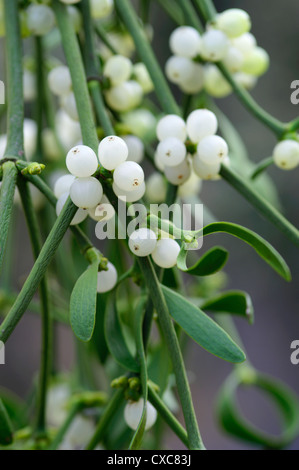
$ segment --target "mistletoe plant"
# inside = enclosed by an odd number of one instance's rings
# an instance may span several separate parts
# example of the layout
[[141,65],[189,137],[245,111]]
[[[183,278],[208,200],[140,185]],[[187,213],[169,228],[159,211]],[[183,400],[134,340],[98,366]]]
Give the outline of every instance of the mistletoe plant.
[[[0,392],[0,445],[15,449],[160,449],[164,421],[188,449],[205,450],[194,408],[183,357],[188,337],[219,359],[231,362],[235,366],[220,392],[217,410],[219,421],[227,432],[250,443],[273,449],[287,447],[299,433],[299,409],[296,396],[288,387],[256,370],[247,358],[232,319],[235,314],[253,323],[253,308],[249,294],[239,291],[223,291],[218,277],[228,258],[228,252],[218,245],[203,253],[199,251],[204,237],[217,233],[229,234],[244,241],[286,281],[291,279],[289,268],[278,252],[261,236],[242,226],[211,218],[209,225],[202,225],[200,213],[192,208],[195,230],[180,224],[175,213],[164,213],[159,205],[179,208],[192,199],[199,206],[198,194],[203,180],[224,180],[293,243],[299,246],[299,232],[256,187],[255,181],[271,164],[288,171],[299,165],[298,119],[286,124],[271,116],[254,101],[249,92],[269,66],[268,53],[256,44],[248,14],[239,8],[217,13],[211,0],[165,0],[157,2],[176,23],[169,41],[171,56],[162,71],[151,45],[152,29],[148,19],[154,1],[142,0],[133,5],[130,0],[0,0],[0,32],[5,38],[7,105],[2,107],[1,118],[7,116],[7,133],[1,136],[0,263],[2,269],[0,341],[6,343],[27,310],[40,314],[42,340],[39,379],[33,386],[30,409],[5,391]],[[234,94],[256,119],[273,131],[278,141],[272,156],[254,168],[252,163],[239,155],[240,140],[234,127],[217,107],[212,99]],[[265,391],[281,412],[283,424],[281,436],[267,435],[245,420],[237,406],[236,393],[240,386],[256,387]],[[22,204],[32,245],[35,262],[20,292],[13,291],[9,274],[12,254],[11,228],[14,202]],[[76,344],[77,367],[65,377],[57,368],[54,343],[57,322],[72,327]],[[21,39],[33,45],[33,57],[23,56]],[[168,83],[178,86],[183,105],[179,105]],[[175,388],[184,420],[182,425],[177,418],[178,406],[173,394]],[[25,117],[25,110],[33,110],[35,121]],[[264,192],[271,183],[264,174]],[[39,303],[33,298],[39,289]],[[55,53],[62,48],[63,55]]]

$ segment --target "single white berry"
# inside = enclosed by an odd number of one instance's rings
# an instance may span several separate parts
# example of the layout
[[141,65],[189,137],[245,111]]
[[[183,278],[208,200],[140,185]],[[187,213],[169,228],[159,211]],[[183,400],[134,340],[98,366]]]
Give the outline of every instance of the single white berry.
[[135,135],[142,139],[146,139],[148,136],[152,136],[155,130],[157,121],[155,116],[149,109],[140,108],[127,113],[122,115],[122,122],[128,126]]
[[231,73],[235,73],[241,70],[242,67],[244,62],[244,56],[241,51],[237,48],[233,46],[230,46],[223,60],[224,65],[226,66]]
[[154,85],[152,81],[151,77],[145,65],[141,61],[133,66],[133,75],[135,79],[140,85],[141,86],[144,93],[147,94],[153,91],[154,89]]
[[158,144],[157,151],[159,160],[166,166],[177,166],[183,162],[187,154],[186,146],[183,142],[175,137],[169,137]]
[[54,188],[54,193],[56,197],[57,198],[58,198],[63,194],[67,192],[68,193],[70,192],[70,188],[73,183],[75,180],[75,176],[68,174],[65,175],[60,177],[56,182]]
[[113,86],[121,84],[123,82],[127,81],[130,77],[132,73],[133,67],[131,60],[121,55],[115,55],[110,58],[106,62],[103,70],[103,74],[110,79]]
[[174,114],[170,114],[163,117],[159,122],[157,126],[156,132],[158,140],[162,141],[170,137],[175,137],[184,143],[187,137],[186,124],[184,120],[180,117]]
[[79,117],[77,107],[75,96],[73,92],[70,93],[66,95],[61,95],[61,104],[63,108],[70,118],[74,120],[74,121],[78,121]]
[[244,72],[258,77],[264,74],[269,68],[270,60],[268,53],[262,48],[256,46],[251,52],[246,55],[242,68],[243,73]]
[[119,165],[125,162],[127,159],[129,151],[127,145],[123,139],[119,137],[115,136],[108,136],[101,141],[98,148],[98,154],[99,160],[103,167],[111,171],[115,169]]
[[71,148],[77,144],[82,141],[82,137],[81,130],[79,122],[72,120],[66,112],[61,108],[60,108],[56,114],[55,119],[55,129],[58,138],[66,152]]
[[115,210],[108,199],[104,194],[99,204],[88,211],[91,218],[96,221],[107,221],[112,219],[115,215]]
[[217,15],[213,23],[214,23],[216,27],[224,32],[228,37],[233,38],[240,36],[245,33],[249,31],[251,27],[251,21],[248,13],[241,9],[233,8],[234,9],[229,9]]
[[185,57],[177,56],[171,56],[167,61],[165,65],[165,72],[167,77],[170,82],[180,85],[189,81],[194,76],[196,67],[195,66],[196,64],[190,59]]
[[[83,209],[79,208],[76,213],[73,219],[72,220],[70,225],[75,225],[79,224],[84,221],[87,217],[89,212]],[[69,196],[69,192],[66,192],[61,195],[58,200],[56,206],[56,212],[57,216],[59,216]]]
[[82,27],[82,16],[78,8],[75,7],[71,5],[70,4],[67,8],[68,13],[69,15],[74,29],[77,34],[79,33]]
[[66,165],[70,173],[75,176],[80,177],[88,177],[94,174],[98,166],[98,162],[97,157],[94,151],[90,147],[83,145],[79,145],[72,148],[68,153],[66,159]]
[[234,78],[237,83],[243,87],[248,90],[250,90],[254,88],[257,82],[258,78],[255,76],[243,72],[239,72],[235,74],[234,73]]
[[117,276],[117,271],[114,265],[110,262],[108,262],[107,266],[108,270],[106,271],[101,271],[98,273],[97,290],[98,293],[104,293],[112,290],[115,286],[117,282],[118,274]]
[[134,190],[126,191],[118,187],[114,182],[112,186],[113,190],[115,194],[119,199],[123,200],[128,203],[132,203],[138,201],[143,197],[145,193],[146,187],[144,182]]
[[164,201],[166,197],[167,191],[167,185],[163,175],[157,172],[155,172],[151,175],[150,175],[146,182],[146,191],[145,193],[148,200],[152,203],[158,203]]
[[207,93],[216,98],[220,98],[228,96],[232,91],[231,85],[228,82],[224,77],[216,65],[209,64],[205,66],[204,73],[204,87]]
[[202,39],[201,51],[200,53],[203,58],[208,61],[215,62],[222,60],[225,56],[227,52],[229,45],[229,41],[226,35],[222,31],[216,30],[211,29],[203,34]]
[[70,72],[67,66],[58,66],[51,70],[48,76],[48,83],[49,87],[53,94],[59,96],[68,95],[71,91],[72,86],[72,82]]
[[244,57],[249,53],[257,46],[257,42],[256,39],[252,33],[247,32],[238,37],[233,39],[230,43],[242,53]]
[[218,126],[217,116],[212,111],[205,109],[199,109],[192,112],[189,116],[187,120],[187,132],[190,139],[193,143],[197,143],[205,137],[216,134]]
[[125,112],[130,110],[136,107],[141,103],[143,96],[143,91],[141,86],[135,81],[131,80],[122,83],[109,89],[105,94],[106,100],[110,108],[116,111],[121,112]]
[[113,10],[113,0],[90,0],[91,14],[93,18],[98,19],[105,17],[111,14]]
[[89,209],[95,207],[101,201],[103,194],[103,189],[101,184],[96,178],[92,177],[87,177],[85,178],[79,178],[75,180],[71,186],[70,191],[70,196],[73,202],[77,207],[85,209]]
[[191,167],[189,162],[187,158],[179,165],[177,166],[165,166],[164,170],[167,180],[174,185],[180,185],[186,182],[189,178],[191,174]]
[[36,122],[34,120],[26,118],[27,119],[24,119],[23,131],[24,137],[24,149],[27,160],[30,160],[33,156],[35,152],[36,148],[36,144],[37,134],[38,131]]
[[291,170],[299,165],[299,142],[292,140],[285,140],[278,143],[275,147],[273,153],[274,163],[280,168],[286,170]]
[[130,235],[129,240],[129,248],[136,256],[141,257],[149,256],[155,249],[157,242],[157,237],[155,233],[151,230],[146,228],[143,228],[136,230]]
[[191,196],[198,195],[200,191],[202,182],[201,181],[201,180],[195,172],[192,172],[191,176],[190,177],[183,185],[179,186],[178,193],[178,195],[182,198],[190,197]]
[[221,163],[228,154],[228,147],[226,141],[221,137],[214,135],[206,137],[200,141],[197,147],[197,154],[201,160],[208,164],[215,164],[220,161]]
[[113,176],[114,181],[119,188],[127,191],[131,191],[139,187],[144,181],[144,174],[143,170],[140,165],[135,162],[128,161],[119,165],[115,170]]
[[160,172],[164,172],[165,166],[161,160],[160,160],[158,152],[156,151],[154,155],[154,162],[155,166]]
[[160,267],[165,269],[174,267],[176,265],[178,256],[180,251],[180,245],[174,240],[170,238],[161,238],[157,243],[155,249],[152,254],[153,261]]
[[197,56],[199,52],[201,45],[201,36],[195,28],[187,26],[181,26],[173,31],[170,37],[170,41],[169,42],[171,51],[176,55],[184,57],[193,58]]
[[196,153],[193,158],[193,169],[197,176],[204,180],[211,180],[218,179],[219,177],[219,173],[221,166],[221,162],[220,161],[214,164],[208,164],[201,159]]
[[193,65],[193,70],[191,75],[186,79],[181,81],[182,82],[178,85],[184,93],[189,94],[196,94],[200,92],[203,88],[204,86],[204,67],[200,64],[194,62]]
[[143,142],[140,138],[134,135],[125,135],[127,136],[122,136],[123,141],[125,142],[128,148],[128,156],[127,160],[132,161],[137,163],[141,163],[144,157],[144,151],[145,151]]
[[40,36],[45,35],[50,32],[53,28],[55,24],[55,18],[54,14],[52,10],[49,6],[43,5],[32,4],[26,9],[27,15],[27,26],[30,31],[35,35]]
[[[144,401],[141,397],[137,402],[131,401],[126,404],[124,411],[124,417],[125,421],[130,428],[134,430],[137,429],[141,419],[143,411]],[[147,402],[146,407],[146,419],[145,430],[149,429],[155,424],[157,417],[157,411],[150,402]]]

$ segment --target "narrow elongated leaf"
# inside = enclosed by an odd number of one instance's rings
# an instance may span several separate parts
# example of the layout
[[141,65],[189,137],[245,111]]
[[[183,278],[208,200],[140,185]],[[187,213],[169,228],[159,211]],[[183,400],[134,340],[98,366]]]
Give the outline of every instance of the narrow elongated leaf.
[[[284,448],[292,442],[299,434],[299,404],[298,399],[293,392],[284,384],[262,374],[257,374],[255,380],[248,384],[243,384],[240,378],[234,372],[226,381],[220,393],[218,401],[218,414],[221,424],[226,431],[239,439],[259,445],[267,448],[278,449]],[[236,395],[238,387],[242,385],[247,387],[252,386],[264,391],[275,404],[283,419],[283,428],[280,436],[274,436],[262,431],[245,419],[239,408]]]
[[201,305],[201,309],[219,313],[227,313],[246,317],[251,324],[253,321],[253,316],[254,312],[252,302],[250,296],[246,293],[242,291],[230,291],[222,294],[216,297],[205,302]]
[[288,266],[282,257],[270,243],[254,232],[246,228],[236,224],[225,222],[216,222],[204,227],[203,232],[204,236],[216,233],[226,233],[236,237],[253,247],[258,254],[279,274],[287,281],[291,280],[291,274]]
[[11,444],[13,440],[13,438],[12,425],[6,409],[3,403],[2,399],[0,399],[0,445],[6,446]]
[[228,258],[228,251],[220,247],[214,247],[207,252],[198,260],[196,264],[188,268],[186,263],[187,261],[188,250],[185,250],[182,245],[177,261],[177,265],[179,269],[189,274],[200,276],[208,276],[213,274],[221,270],[224,266]]
[[201,310],[180,295],[172,291],[166,287],[162,286],[163,293],[168,306],[170,314],[181,327],[192,339],[209,352],[227,361],[234,363],[238,363],[243,362],[246,358],[244,353],[221,327],[219,326]]
[[110,352],[116,361],[118,363],[123,367],[128,370],[134,372],[139,372],[140,366],[129,350],[127,345],[123,334],[119,317],[117,310],[116,299],[116,293],[115,295],[114,308],[107,310],[105,317],[105,335],[107,344]]
[[97,290],[98,262],[97,261],[93,263],[86,270],[78,279],[73,289],[70,301],[70,320],[72,328],[77,338],[87,343],[92,337],[94,329],[96,312]]
[[143,402],[143,410],[141,418],[130,445],[130,450],[136,450],[140,449],[142,442],[146,424],[147,412],[148,389],[147,380],[148,380],[146,359],[143,341],[143,320],[145,311],[145,307],[147,299],[146,297],[142,297],[139,302],[134,316],[134,333],[136,344],[137,355],[137,359],[140,365],[140,375],[142,392]]
[[92,346],[96,352],[101,363],[104,364],[109,354],[109,351],[107,346],[106,341],[104,330],[104,322],[106,309],[108,308],[108,301],[109,293],[97,294],[96,317],[94,332],[91,342]]

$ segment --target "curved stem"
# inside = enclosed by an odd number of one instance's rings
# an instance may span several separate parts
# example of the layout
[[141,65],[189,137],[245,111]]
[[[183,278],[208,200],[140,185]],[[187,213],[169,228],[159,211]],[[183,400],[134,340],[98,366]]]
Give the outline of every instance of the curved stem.
[[0,270],[2,265],[4,257],[8,234],[9,230],[13,207],[15,189],[17,177],[17,170],[14,162],[8,161],[2,165],[3,175],[1,187],[0,192]]
[[231,168],[222,164],[220,173],[223,178],[241,194],[244,196],[247,201],[269,220],[282,232],[296,245],[299,246],[299,230],[294,226],[279,212],[261,196],[240,176]]
[[175,375],[177,387],[181,402],[188,436],[189,448],[196,450],[203,450],[204,446],[200,434],[192,400],[190,388],[177,336],[172,322],[169,313],[156,273],[149,258],[144,258],[139,264],[152,299],[155,308],[158,314],[159,320],[171,359]]
[[257,164],[255,169],[254,170],[251,175],[251,179],[254,180],[259,176],[270,166],[274,163],[273,157],[268,157]]
[[[36,427],[36,433],[44,433],[46,428],[46,402],[48,382],[50,370],[51,346],[51,320],[49,302],[49,297],[46,278],[45,277],[41,280],[39,289],[41,306],[42,330],[42,342],[41,361],[39,379],[39,384],[37,408]],[[28,184],[26,181],[20,178],[18,185],[22,202],[23,208],[27,223],[33,251],[34,258],[37,259],[41,248],[41,243],[37,219],[34,210],[31,196]]]
[[4,0],[5,25],[6,35],[5,47],[6,57],[7,79],[7,145],[4,157],[11,156],[19,158],[24,158],[23,137],[23,124],[24,116],[23,93],[22,49],[20,33],[18,7],[18,0]]
[[185,22],[191,26],[197,29],[198,29],[198,31],[202,33],[203,32],[203,28],[196,11],[191,2],[187,2],[184,0],[177,0],[178,5],[179,4],[184,15]]

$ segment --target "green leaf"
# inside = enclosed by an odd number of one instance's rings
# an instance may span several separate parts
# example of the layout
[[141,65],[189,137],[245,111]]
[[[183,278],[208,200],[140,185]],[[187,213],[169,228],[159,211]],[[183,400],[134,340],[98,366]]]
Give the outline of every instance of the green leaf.
[[129,350],[124,337],[118,313],[117,309],[116,300],[116,293],[114,293],[114,304],[113,308],[107,311],[105,317],[105,335],[107,344],[110,352],[116,361],[118,363],[123,367],[128,370],[134,372],[139,372],[140,366]]
[[242,291],[230,291],[222,294],[216,297],[205,302],[201,305],[201,309],[219,313],[226,313],[243,316],[247,318],[251,324],[253,323],[254,317],[254,311],[252,303],[251,298],[248,294]]
[[144,402],[142,415],[140,421],[132,439],[129,449],[132,450],[136,450],[140,449],[142,442],[145,429],[147,413],[148,388],[147,381],[148,380],[146,359],[143,341],[143,321],[145,310],[145,306],[147,301],[147,297],[143,296],[140,300],[137,306],[134,317],[134,333],[136,344],[137,355],[137,359],[140,365],[140,374],[142,393],[143,400]]
[[198,260],[196,264],[189,268],[188,268],[186,263],[187,259],[188,251],[184,249],[184,245],[182,245],[177,261],[177,265],[179,269],[189,274],[200,276],[208,276],[213,274],[221,270],[224,266],[228,258],[228,251],[220,247],[214,247],[207,252]]
[[[221,424],[226,431],[239,439],[271,449],[280,449],[289,445],[299,434],[299,405],[297,396],[284,384],[270,377],[257,373],[253,380],[247,382],[234,372],[226,381],[220,393],[218,401],[218,415]],[[267,393],[269,397],[275,404],[283,419],[283,429],[280,436],[274,436],[260,430],[244,418],[238,406],[236,397],[237,391],[240,386],[253,386]]]
[[96,313],[97,291],[98,261],[94,261],[79,278],[76,283],[72,292],[70,302],[70,320],[72,328],[77,338],[82,341],[87,342],[91,340],[94,330]]
[[172,291],[163,285],[162,290],[171,316],[192,339],[209,352],[227,361],[234,363],[238,363],[243,362],[246,358],[244,353],[220,326],[210,318],[201,310],[188,301],[180,295]]
[[216,233],[226,233],[236,237],[253,247],[258,254],[262,258],[279,274],[287,281],[291,281],[291,274],[288,266],[282,257],[271,244],[254,232],[248,229],[236,224],[225,222],[215,222],[203,228],[203,234],[204,236]]
[[0,399],[0,445],[6,446],[11,444],[13,440],[13,436],[12,425],[9,416],[5,407],[3,403],[2,399]]
[[151,347],[149,356],[148,375],[151,381],[158,385],[159,387],[160,394],[163,395],[163,393],[166,389],[169,381],[169,377],[171,372],[171,363],[167,347],[164,340],[160,342],[160,343]]

